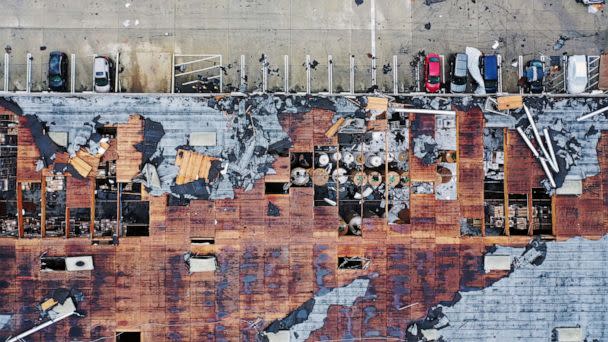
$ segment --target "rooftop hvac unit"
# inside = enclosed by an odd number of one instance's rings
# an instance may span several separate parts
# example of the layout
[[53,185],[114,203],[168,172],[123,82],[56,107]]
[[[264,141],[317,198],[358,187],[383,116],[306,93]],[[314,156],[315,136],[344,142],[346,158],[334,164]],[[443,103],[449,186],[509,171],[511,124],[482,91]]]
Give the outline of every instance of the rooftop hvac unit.
[[94,269],[92,256],[82,256],[78,257],[65,257],[66,269],[68,271],[89,271]]

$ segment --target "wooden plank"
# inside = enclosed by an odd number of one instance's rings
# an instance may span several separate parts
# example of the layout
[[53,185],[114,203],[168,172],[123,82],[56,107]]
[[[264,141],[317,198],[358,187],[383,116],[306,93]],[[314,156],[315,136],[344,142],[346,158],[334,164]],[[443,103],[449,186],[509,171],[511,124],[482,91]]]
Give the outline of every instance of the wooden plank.
[[135,176],[139,174],[143,156],[134,146],[143,141],[143,121],[141,116],[135,114],[130,116],[128,121],[129,122],[117,125],[117,152],[118,158],[116,162],[116,178],[117,182],[130,182]]
[[388,98],[376,97],[369,97],[368,95],[367,100],[367,104],[366,109],[376,111],[386,111],[388,108]]
[[345,120],[345,118],[344,117],[340,117],[326,132],[325,135],[327,138],[331,138],[331,137],[335,136],[335,135],[343,124],[344,124]]
[[82,159],[77,156],[70,159],[69,164],[73,166],[76,171],[83,177],[87,177],[91,172],[93,168],[92,166],[87,163]]
[[601,55],[600,61],[599,78],[598,88],[601,90],[608,90],[608,53],[606,53]]
[[502,96],[497,98],[497,109],[500,111],[522,108],[523,104],[523,97],[518,95],[514,95],[512,96]]

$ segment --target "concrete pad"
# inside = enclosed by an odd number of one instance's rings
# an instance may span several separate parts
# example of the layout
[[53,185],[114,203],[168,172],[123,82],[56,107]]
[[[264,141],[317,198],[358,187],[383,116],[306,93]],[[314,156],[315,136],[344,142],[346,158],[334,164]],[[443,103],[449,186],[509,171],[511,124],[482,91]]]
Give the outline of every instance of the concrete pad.
[[364,20],[365,27],[369,29],[369,12],[370,14],[369,5],[364,4],[355,9],[352,8],[351,4],[356,7],[353,1],[335,1],[314,0],[310,1],[291,1],[291,29],[302,30],[307,30],[311,29],[318,30],[322,29],[331,30],[336,30],[351,29],[358,20],[357,13],[363,12],[368,14]]

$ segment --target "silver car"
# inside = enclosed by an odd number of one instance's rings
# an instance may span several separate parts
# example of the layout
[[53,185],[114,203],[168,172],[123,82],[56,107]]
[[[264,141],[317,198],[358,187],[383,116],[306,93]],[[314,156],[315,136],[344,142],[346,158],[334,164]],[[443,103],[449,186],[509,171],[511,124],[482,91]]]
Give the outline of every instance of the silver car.
[[450,91],[453,93],[463,93],[466,91],[467,83],[467,61],[468,63],[467,55],[462,53],[458,53],[455,58],[454,62],[453,69],[450,86]]

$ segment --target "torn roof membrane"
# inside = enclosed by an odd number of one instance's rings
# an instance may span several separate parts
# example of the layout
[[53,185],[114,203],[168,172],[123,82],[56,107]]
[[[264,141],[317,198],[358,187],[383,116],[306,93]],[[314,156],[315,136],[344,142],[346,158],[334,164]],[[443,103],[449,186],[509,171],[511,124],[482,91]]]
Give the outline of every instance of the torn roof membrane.
[[275,333],[286,330],[289,331],[289,341],[295,342],[302,341],[306,341],[313,332],[323,327],[331,305],[337,305],[349,307],[353,305],[357,299],[365,296],[368,290],[370,278],[357,278],[350,283],[342,287],[334,288],[328,291],[322,291],[306,302],[283,319],[272,322],[266,329],[265,332],[260,334],[259,339],[265,341],[269,341],[266,333]]

